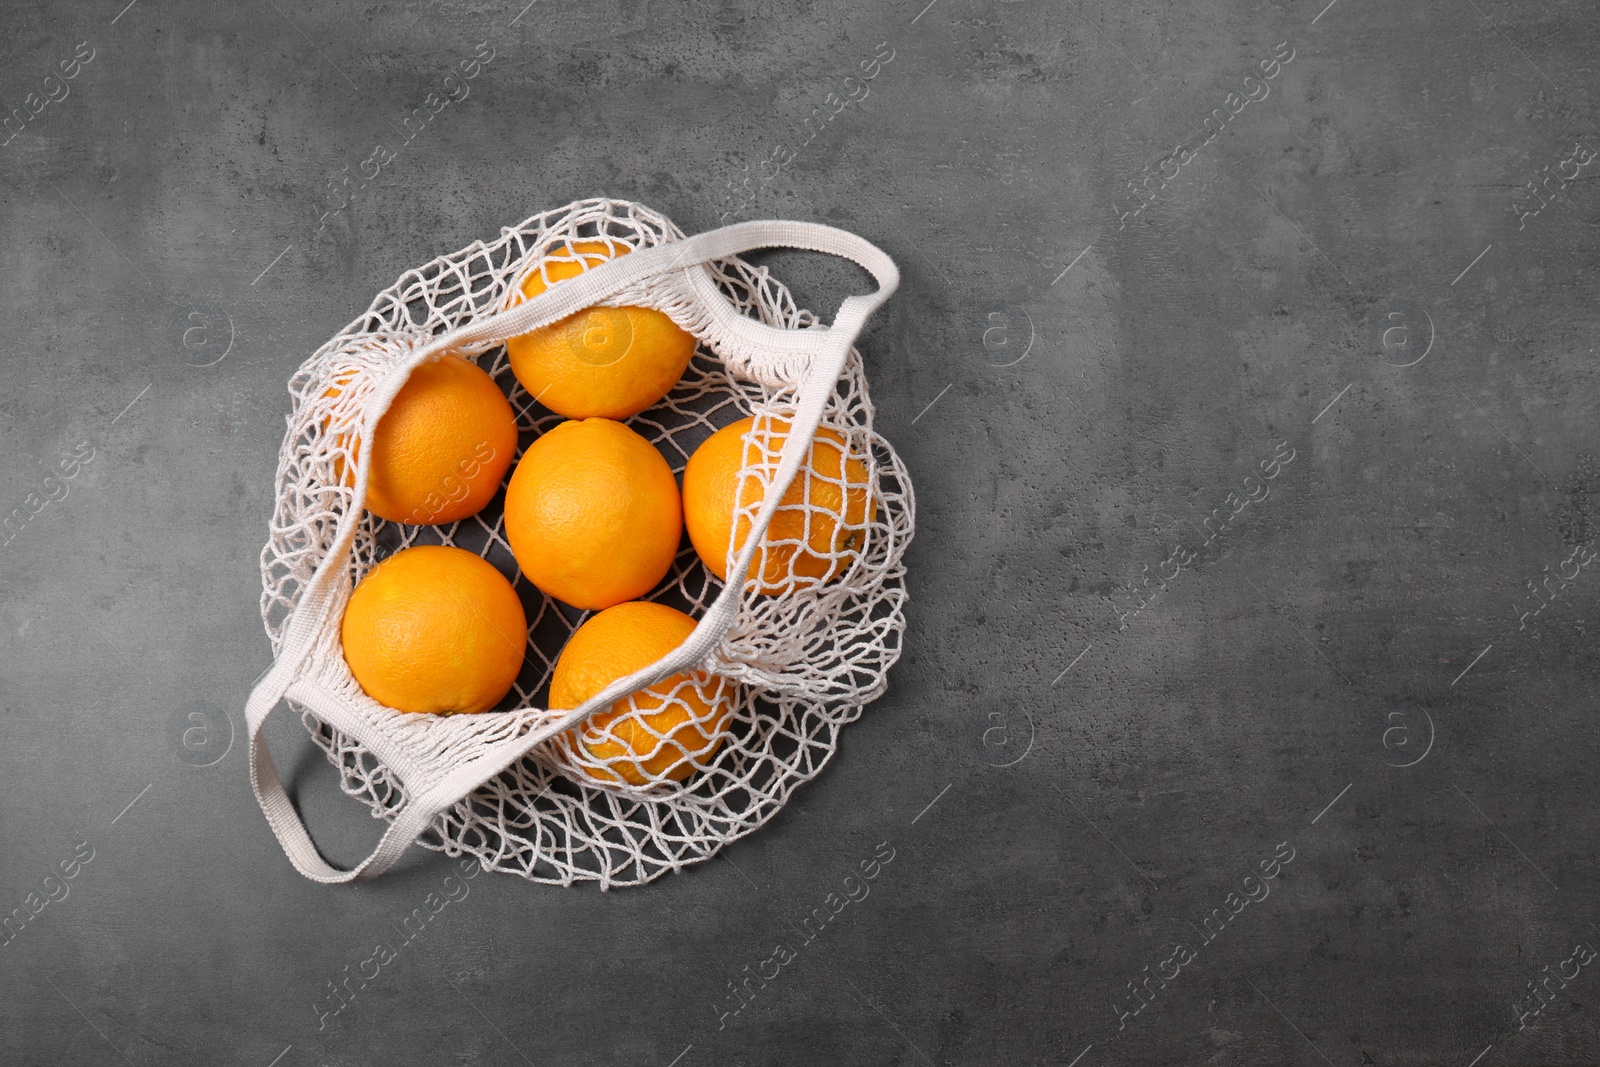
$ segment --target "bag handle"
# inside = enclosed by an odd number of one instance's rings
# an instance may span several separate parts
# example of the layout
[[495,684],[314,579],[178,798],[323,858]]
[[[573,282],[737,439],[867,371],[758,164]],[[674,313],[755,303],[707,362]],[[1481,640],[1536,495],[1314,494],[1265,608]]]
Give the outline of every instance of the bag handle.
[[[800,468],[842,368],[867,319],[898,287],[899,271],[888,255],[861,237],[829,226],[793,221],[757,220],[738,223],[607,260],[521,304],[487,316],[432,340],[399,362],[368,403],[362,431],[368,438],[415,366],[444,351],[484,349],[562,319],[654,277],[678,275],[730,347],[760,354],[799,372],[799,398],[769,491],[730,575],[745,575],[784,493]],[[351,869],[337,869],[320,854],[282,784],[261,731],[266,719],[284,696],[304,704],[319,718],[367,746],[396,775],[409,761],[383,736],[312,687],[297,684],[295,678],[312,653],[347,577],[349,552],[363,511],[370,471],[371,450],[361,450],[352,498],[327,555],[309,580],[285,630],[278,659],[253,689],[246,706],[251,784],[262,810],[291,863],[308,879],[329,885],[373,878],[388,870],[438,816],[538,746],[621,698],[705,660],[734,620],[743,583],[728,583],[683,644],[656,663],[621,679],[564,716],[487,749],[426,789],[408,796],[371,854]],[[718,288],[706,263],[764,247],[787,247],[840,256],[863,266],[879,285],[875,292],[846,297],[830,325],[797,330],[772,327],[743,315]]]

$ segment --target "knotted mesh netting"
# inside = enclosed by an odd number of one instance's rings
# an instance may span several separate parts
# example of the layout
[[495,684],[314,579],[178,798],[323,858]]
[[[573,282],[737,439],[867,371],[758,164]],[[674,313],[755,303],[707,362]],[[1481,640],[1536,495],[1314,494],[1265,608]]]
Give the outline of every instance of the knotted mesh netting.
[[[852,348],[826,402],[809,461],[791,484],[747,575],[743,575],[732,623],[706,659],[555,734],[434,818],[419,843],[539,882],[635,885],[701,860],[770,819],[799,785],[818,774],[838,747],[841,728],[883,691],[905,630],[903,555],[913,531],[913,497],[906,471],[887,441],[876,434],[860,355]],[[483,512],[448,526],[398,525],[364,512],[349,550],[345,578],[286,699],[339,771],[343,789],[385,820],[479,754],[558,721],[565,712],[546,709],[553,666],[568,638],[590,615],[541,594],[519,571],[504,533],[504,486]],[[399,363],[428,341],[521,301],[521,281],[556,257],[573,258],[574,246],[637,249],[685,239],[671,221],[639,204],[595,198],[550,211],[407,273],[299,368],[289,383],[293,406],[277,472],[277,503],[262,558],[262,613],[276,655],[311,576],[337,546],[336,530],[352,504],[364,412]],[[405,713],[385,707],[363,692],[343,659],[337,623],[354,584],[389,554],[419,543],[452,545],[479,554],[511,579],[529,619],[525,665],[512,691],[494,712],[445,716]],[[629,287],[602,304],[659,308],[698,340],[687,373],[661,401],[625,422],[660,451],[679,478],[691,454],[718,428],[754,416],[744,449],[730,557],[755,520],[806,379],[780,355],[754,349],[717,326],[685,285],[664,275]],[[742,314],[773,327],[804,331],[817,323],[766,270],[731,256],[706,265],[718,289]],[[645,597],[700,618],[724,588],[686,539],[665,579]],[[505,345],[463,347],[504,389],[517,416],[520,451],[563,419],[535,402],[510,371]],[[318,711],[337,705],[360,730],[334,729]],[[452,499],[465,485],[441,484],[440,496]]]

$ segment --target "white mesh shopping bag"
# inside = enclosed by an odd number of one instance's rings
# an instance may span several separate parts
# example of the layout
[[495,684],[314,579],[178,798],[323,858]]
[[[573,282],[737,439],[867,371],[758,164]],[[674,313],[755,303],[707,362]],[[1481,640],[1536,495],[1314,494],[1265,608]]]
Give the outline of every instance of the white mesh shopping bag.
[[[408,273],[299,368],[289,383],[293,404],[276,477],[276,509],[262,558],[263,617],[276,657],[247,704],[252,784],[266,817],[295,867],[310,880],[333,883],[377,876],[414,842],[540,882],[634,885],[702,860],[767,821],[834,754],[840,729],[883,691],[904,630],[903,556],[913,531],[914,505],[908,474],[889,444],[877,435],[855,338],[899,283],[893,260],[860,237],[822,225],[774,221],[743,222],[692,237],[641,204],[597,198],[545,213]],[[372,449],[360,449],[415,366],[445,351],[475,360],[503,386],[517,415],[521,449],[562,420],[536,403],[510,373],[504,341],[590,308],[658,308],[699,343],[684,378],[657,404],[625,422],[681,470],[697,446],[719,428],[749,416],[726,585],[707,571],[692,547],[683,546],[666,578],[647,597],[699,620],[676,650],[569,711],[541,708],[556,657],[587,614],[547,598],[518,573],[504,534],[502,494],[479,514],[446,527],[385,522],[364,509]],[[355,682],[340,647],[340,622],[356,582],[391,553],[420,543],[452,545],[482,555],[512,579],[528,614],[524,672],[499,710],[444,716],[400,712],[377,703]],[[340,772],[344,789],[389,823],[374,853],[342,872],[321,858],[278,777],[260,730],[280,700],[296,711]],[[764,246],[810,250],[852,259],[876,279],[878,291],[845,299],[831,325],[796,307],[784,286],[737,255]],[[595,256],[584,271],[521,303],[521,282],[554,256],[599,245],[619,254]],[[803,499],[783,500],[802,467]]]

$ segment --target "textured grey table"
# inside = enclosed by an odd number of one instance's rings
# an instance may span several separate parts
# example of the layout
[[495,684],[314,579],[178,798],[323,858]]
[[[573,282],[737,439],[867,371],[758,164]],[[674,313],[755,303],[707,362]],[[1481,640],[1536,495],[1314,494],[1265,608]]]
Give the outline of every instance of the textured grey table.
[[[9,3],[4,18],[3,309],[0,830],[0,1061],[9,1064],[1180,1064],[1584,1064],[1597,1062],[1596,758],[1597,450],[1595,13],[1576,0],[972,3],[694,5],[679,3],[203,4]],[[317,1014],[329,991],[454,873],[450,860],[419,849],[377,883],[323,889],[290,869],[250,795],[243,756],[242,701],[269,656],[255,603],[273,474],[292,368],[406,269],[541,210],[592,194],[642,199],[694,232],[730,216],[811,218],[859,231],[897,257],[905,282],[864,340],[881,427],[908,459],[920,501],[908,643],[890,692],[847,730],[836,762],[764,831],[683,875],[607,895],[480,873],[336,1017]],[[271,732],[319,844],[339,863],[363,855],[379,831],[291,718]],[[813,942],[794,928],[876,850],[893,858]],[[767,258],[818,309],[862,282],[795,254]],[[378,173],[341,211],[338,177]]]

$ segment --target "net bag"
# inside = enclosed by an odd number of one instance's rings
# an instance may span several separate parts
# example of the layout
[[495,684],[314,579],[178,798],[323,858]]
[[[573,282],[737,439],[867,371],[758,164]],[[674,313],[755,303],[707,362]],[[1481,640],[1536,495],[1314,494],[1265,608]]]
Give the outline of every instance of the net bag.
[[[293,403],[276,473],[276,506],[261,561],[263,618],[275,656],[246,705],[252,787],[293,866],[312,881],[338,883],[382,874],[413,842],[541,883],[634,886],[705,859],[770,819],[802,783],[818,775],[838,746],[840,729],[883,691],[904,632],[904,553],[913,532],[914,504],[908,473],[886,440],[876,434],[856,337],[899,282],[893,260],[862,238],[821,224],[747,221],[687,238],[669,219],[637,203],[595,198],[547,212],[407,273],[299,368],[288,383]],[[563,419],[538,404],[511,374],[505,340],[584,312],[604,326],[606,307],[657,308],[696,339],[696,349],[683,379],[655,405],[625,422],[665,455],[675,474],[715,429],[749,416],[725,584],[685,545],[664,580],[647,597],[695,617],[694,630],[675,650],[568,711],[541,707],[557,655],[588,614],[546,597],[518,571],[505,535],[502,491],[481,513],[445,527],[389,523],[365,510],[373,430],[416,365],[447,352],[474,360],[502,386],[517,416],[520,450]],[[342,654],[340,624],[356,582],[396,550],[420,544],[447,544],[481,555],[511,579],[528,617],[523,673],[499,709],[476,714],[412,714],[381,705],[358,686]],[[276,772],[261,730],[280,703],[297,713],[340,774],[342,788],[389,824],[372,854],[346,871],[321,857]],[[850,259],[872,274],[878,290],[846,298],[830,325],[796,306],[785,286],[737,256],[765,246],[811,250]],[[611,254],[586,257],[585,270],[523,301],[521,283],[555,256],[601,245]],[[870,505],[844,515],[838,501],[863,485]],[[802,467],[802,500],[784,500]],[[824,521],[842,536],[817,543]],[[716,748],[689,739],[721,735]]]

